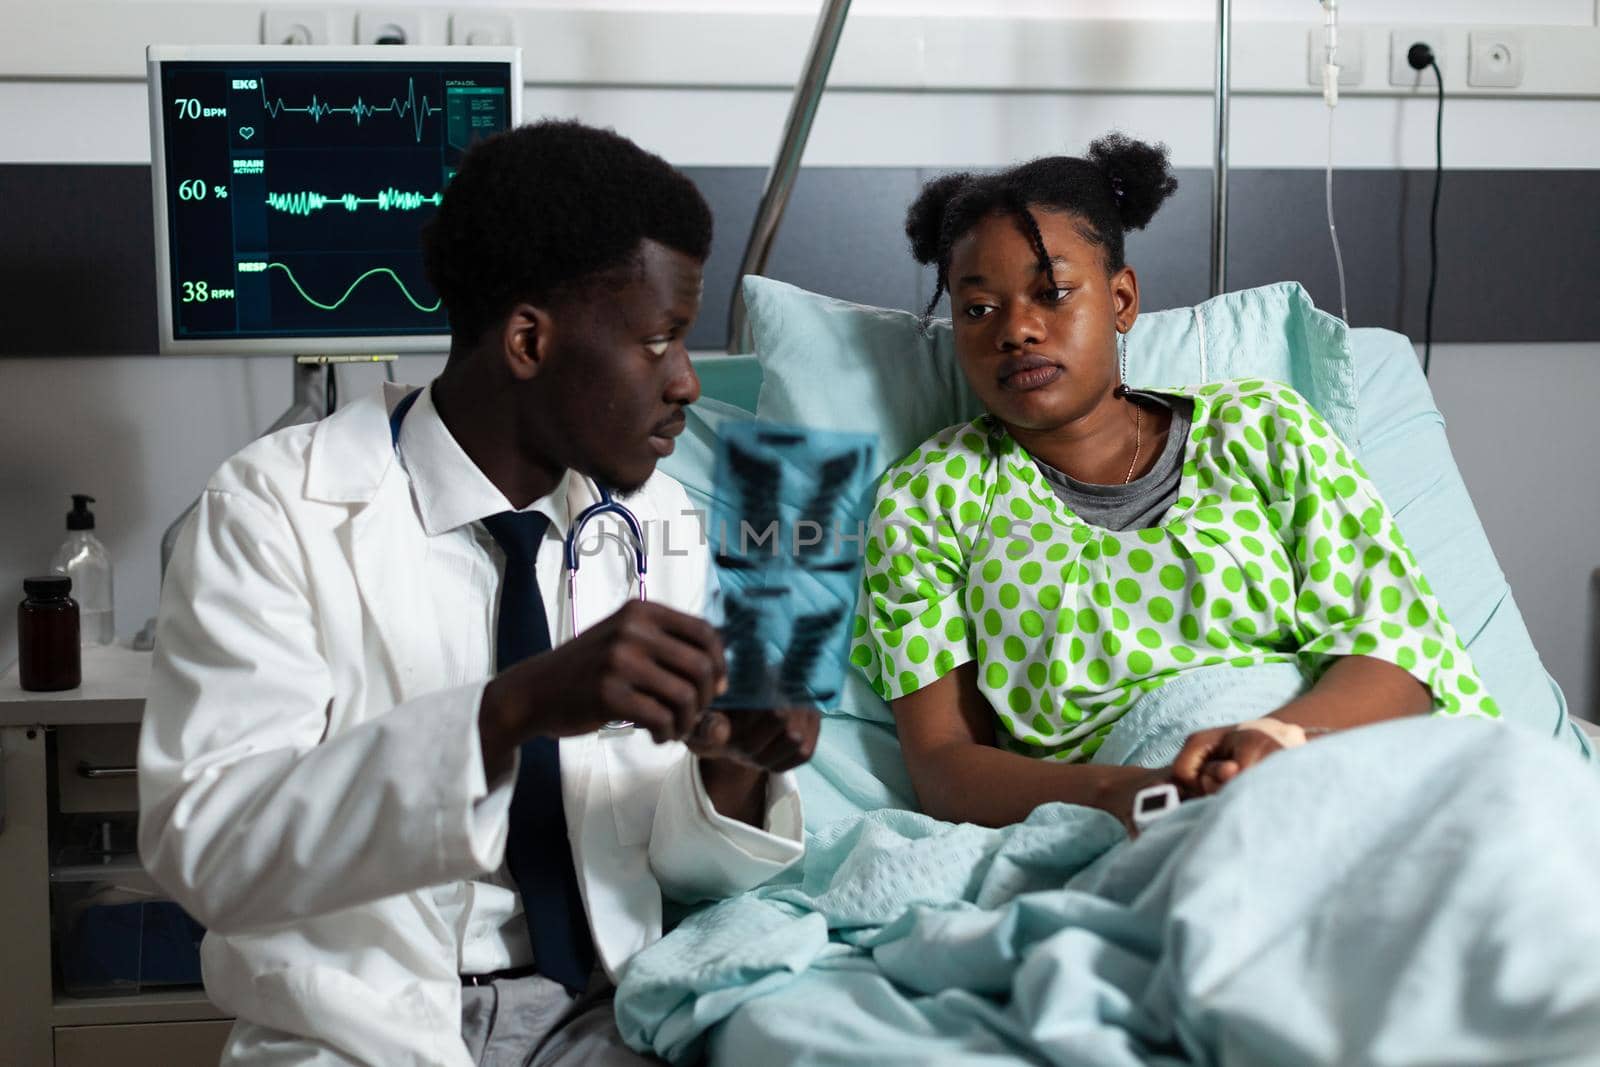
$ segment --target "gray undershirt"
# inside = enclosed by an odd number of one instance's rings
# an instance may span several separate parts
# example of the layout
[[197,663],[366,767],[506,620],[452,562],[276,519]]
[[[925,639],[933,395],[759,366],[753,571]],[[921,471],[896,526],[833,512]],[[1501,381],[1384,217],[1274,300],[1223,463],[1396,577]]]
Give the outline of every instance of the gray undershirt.
[[1112,531],[1149,528],[1158,525],[1178,497],[1186,444],[1192,424],[1193,402],[1188,398],[1131,390],[1129,395],[1142,399],[1146,408],[1157,405],[1171,409],[1172,419],[1164,447],[1154,465],[1146,474],[1127,484],[1103,485],[1082,482],[1034,457],[1036,463],[1057,496],[1071,511],[1088,524]]

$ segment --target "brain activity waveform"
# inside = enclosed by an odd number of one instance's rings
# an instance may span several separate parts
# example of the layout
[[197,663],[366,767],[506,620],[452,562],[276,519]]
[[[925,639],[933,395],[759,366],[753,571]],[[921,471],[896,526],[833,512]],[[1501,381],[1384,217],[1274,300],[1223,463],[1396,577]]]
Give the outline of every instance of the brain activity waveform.
[[411,191],[403,191],[390,187],[366,198],[349,192],[336,196],[328,196],[315,192],[268,192],[266,202],[273,210],[299,216],[308,216],[330,206],[342,207],[349,212],[354,212],[365,206],[374,206],[380,211],[413,211],[429,205],[438,206],[442,201],[442,193],[427,194]]
[[263,107],[271,118],[276,119],[282,113],[307,114],[316,124],[329,114],[344,114],[352,116],[357,126],[373,115],[386,114],[402,117],[410,115],[416,141],[420,144],[424,120],[444,109],[431,105],[426,94],[418,98],[413,79],[408,79],[407,93],[403,100],[395,95],[387,104],[379,105],[368,104],[359,94],[353,105],[340,107],[320,100],[314,92],[309,105],[291,108],[281,97],[269,98],[265,78],[259,81]]
[[435,300],[430,306],[419,303],[412,295],[404,283],[393,270],[387,267],[377,267],[367,270],[352,281],[340,297],[331,303],[321,302],[307,293],[288,266],[280,262],[270,262],[265,266],[268,271],[275,269],[280,270],[286,275],[290,283],[302,298],[314,307],[326,311],[335,311],[345,303],[359,286],[369,278],[380,275],[387,275],[399,289],[403,297],[416,309],[425,313],[436,312],[441,306],[442,300]]

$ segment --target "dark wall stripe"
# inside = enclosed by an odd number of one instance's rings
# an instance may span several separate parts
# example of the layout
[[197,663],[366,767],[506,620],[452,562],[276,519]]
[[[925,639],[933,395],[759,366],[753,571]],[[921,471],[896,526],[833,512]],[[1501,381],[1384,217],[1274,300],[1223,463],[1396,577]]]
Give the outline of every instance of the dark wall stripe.
[[[149,170],[146,165],[0,165],[0,190],[8,207],[0,223],[0,355],[151,354],[157,350]],[[1546,342],[1600,340],[1600,170],[1446,172],[1440,222],[1440,277],[1434,337],[1443,342]],[[820,292],[879,306],[921,309],[932,279],[909,259],[901,229],[903,213],[921,183],[938,171],[891,168],[805,168],[797,181],[770,264],[771,275]],[[1391,327],[1420,339],[1427,278],[1427,216],[1432,185],[1431,171],[1362,170],[1336,173],[1336,203],[1353,323]],[[1230,286],[1240,288],[1286,279],[1301,280],[1323,308],[1338,311],[1338,288],[1324,215],[1322,173],[1310,170],[1236,170],[1231,183]],[[1210,172],[1184,169],[1179,191],[1145,231],[1130,235],[1127,257],[1139,272],[1146,309],[1192,304],[1208,295]],[[721,348],[734,272],[756,208],[765,171],[747,167],[686,168],[711,201],[718,228],[706,274],[706,306],[690,340],[696,348]]]
[[0,165],[0,199],[7,205],[0,218],[0,355],[154,354],[157,350],[156,294],[150,167],[146,165]]

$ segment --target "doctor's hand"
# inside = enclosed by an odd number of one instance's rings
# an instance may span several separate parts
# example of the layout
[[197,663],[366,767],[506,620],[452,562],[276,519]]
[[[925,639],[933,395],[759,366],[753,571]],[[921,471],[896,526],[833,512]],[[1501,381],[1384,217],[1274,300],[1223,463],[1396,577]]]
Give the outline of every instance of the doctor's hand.
[[821,714],[814,708],[797,707],[765,710],[706,710],[696,728],[685,740],[689,749],[704,760],[718,760],[742,765],[752,770],[782,772],[793,769],[808,761],[814,752],[820,731]]
[[708,710],[702,717],[696,730],[685,739],[688,747],[698,758],[701,781],[712,804],[721,814],[761,829],[765,824],[768,772],[781,773],[805,763],[813,754],[820,731],[821,714],[813,708]]
[[555,649],[534,655],[500,673],[487,685],[480,708],[479,725],[486,777],[491,781],[509,769],[513,752],[532,736],[566,737],[592,732],[610,721],[627,720],[648,731],[657,743],[685,738],[696,728],[706,707],[725,685],[726,667],[721,638],[708,622],[656,603],[632,600],[608,618]]

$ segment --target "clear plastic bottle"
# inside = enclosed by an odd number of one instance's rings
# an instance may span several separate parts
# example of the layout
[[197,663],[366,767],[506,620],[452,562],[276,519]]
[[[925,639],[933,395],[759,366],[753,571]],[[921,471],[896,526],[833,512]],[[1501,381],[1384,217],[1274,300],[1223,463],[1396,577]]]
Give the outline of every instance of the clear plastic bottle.
[[72,494],[73,508],[66,520],[68,536],[54,557],[52,571],[71,577],[74,597],[79,607],[82,646],[110,645],[115,641],[112,564],[106,548],[94,535],[95,517],[87,505],[94,502],[94,498],[83,494]]

